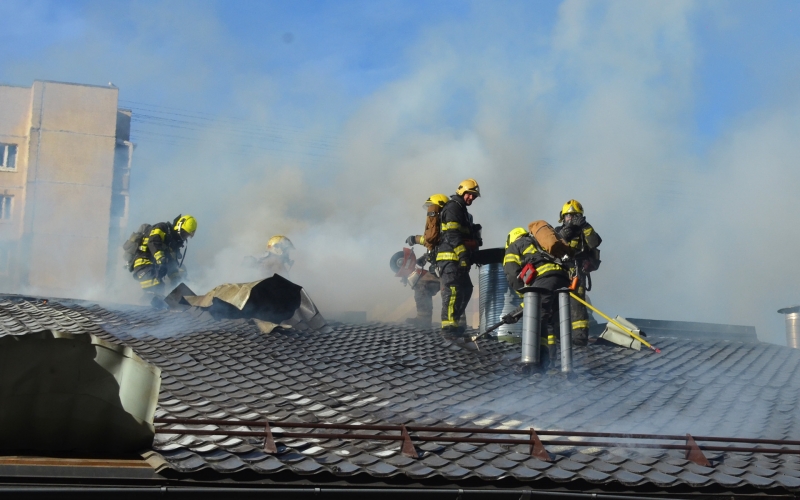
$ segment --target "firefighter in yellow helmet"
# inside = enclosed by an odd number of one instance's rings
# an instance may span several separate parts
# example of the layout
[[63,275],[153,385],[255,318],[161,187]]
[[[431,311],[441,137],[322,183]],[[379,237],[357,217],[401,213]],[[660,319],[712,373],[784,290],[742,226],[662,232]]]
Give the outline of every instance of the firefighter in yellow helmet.
[[[578,277],[578,286],[573,293],[585,300],[587,291],[591,289],[591,273],[599,268],[600,260],[600,252],[598,248],[602,241],[599,235],[586,220],[582,204],[573,198],[564,204],[559,215],[559,221],[562,225],[555,228],[560,237],[566,241],[575,252],[573,260],[569,263],[568,270],[570,279]],[[574,345],[583,346],[588,344],[589,315],[586,306],[571,298],[570,306],[572,319],[572,340]]]
[[532,234],[524,228],[515,228],[507,235],[506,248],[503,263],[504,271],[511,287],[520,295],[519,290],[525,286],[520,275],[521,270],[528,264],[532,265],[535,270],[535,279],[528,285],[549,291],[551,293],[542,293],[541,300],[541,341],[547,348],[548,361],[541,364],[546,367],[555,363],[556,357],[556,335],[558,319],[557,302],[555,295],[555,290],[567,287],[569,283],[567,273],[560,259],[556,258],[543,250]]
[[[406,240],[406,244],[411,247],[417,244],[425,246],[428,251],[417,260],[417,265],[421,267],[408,276],[408,282],[414,292],[417,316],[414,318],[409,318],[405,321],[417,327],[431,329],[433,313],[433,297],[439,292],[441,285],[440,281],[435,272],[435,255],[436,245],[425,240],[425,234],[431,235],[430,223],[426,222],[425,230],[423,235],[410,235]],[[449,199],[446,194],[434,194],[429,197],[423,205],[426,211],[426,221],[436,221],[432,223],[438,224],[440,212]],[[427,271],[423,268],[430,262],[430,266]]]
[[473,287],[469,274],[473,254],[482,245],[480,225],[474,223],[467,209],[481,194],[477,180],[469,178],[461,182],[456,190],[441,210],[441,222],[439,240],[436,250],[436,262],[441,282],[442,304],[441,324],[442,332],[447,336],[464,334],[466,324],[460,324],[460,319],[465,312],[473,291]]
[[142,225],[137,233],[132,234],[132,239],[137,239],[138,243],[133,250],[133,254],[129,262],[129,268],[145,293],[145,298],[149,298],[152,304],[159,305],[164,296],[165,286],[165,279],[174,285],[185,279],[186,271],[182,264],[186,251],[184,247],[189,238],[193,237],[197,229],[197,220],[190,215],[180,215],[171,222],[163,222],[152,225]]
[[294,263],[290,256],[291,252],[295,248],[290,239],[283,235],[275,235],[268,240],[265,254],[258,261],[259,266],[267,273],[268,277],[277,274],[287,277],[291,268]]

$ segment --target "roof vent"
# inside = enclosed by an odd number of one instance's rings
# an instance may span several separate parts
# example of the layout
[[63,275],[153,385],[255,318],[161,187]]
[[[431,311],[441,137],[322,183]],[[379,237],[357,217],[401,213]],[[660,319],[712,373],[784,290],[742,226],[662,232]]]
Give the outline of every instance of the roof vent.
[[777,310],[779,311],[777,312],[785,315],[786,332],[787,346],[796,349],[800,349],[800,305]]

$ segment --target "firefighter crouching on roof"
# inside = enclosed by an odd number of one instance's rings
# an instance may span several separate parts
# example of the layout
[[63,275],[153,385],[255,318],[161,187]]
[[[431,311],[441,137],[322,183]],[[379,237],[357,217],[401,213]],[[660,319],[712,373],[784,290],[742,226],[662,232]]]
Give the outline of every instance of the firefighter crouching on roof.
[[[588,289],[592,288],[590,273],[598,269],[600,261],[598,248],[602,241],[600,237],[591,225],[585,219],[583,206],[577,201],[573,199],[564,204],[559,215],[559,222],[563,224],[557,227],[556,231],[560,237],[569,243],[570,247],[574,249],[574,258],[569,264],[568,270],[570,279],[578,277],[578,286],[573,293],[585,300],[588,281]],[[570,303],[572,326],[572,340],[574,346],[585,346],[588,342],[589,316],[586,306],[571,298]]]
[[[424,235],[411,235],[406,240],[406,244],[411,247],[416,244],[423,245],[429,250],[417,260],[417,264],[423,269],[418,269],[407,279],[413,290],[417,314],[415,318],[409,318],[405,321],[420,328],[430,328],[432,323],[433,307],[433,297],[440,291],[441,283],[435,272],[435,263],[436,247],[427,242]],[[436,214],[433,209],[441,210],[448,201],[447,194],[434,194],[427,199],[423,206],[426,210],[427,218],[437,219]],[[423,268],[430,262],[430,266],[427,271]]]
[[165,278],[169,280],[171,284],[177,284],[185,275],[185,269],[181,266],[182,260],[181,252],[187,240],[195,234],[197,227],[197,220],[190,215],[183,215],[176,218],[173,223],[163,222],[148,226],[135,253],[131,266],[131,271],[145,293],[145,298],[164,298]]
[[277,274],[287,277],[294,262],[290,257],[290,253],[295,248],[291,241],[286,236],[280,235],[276,235],[271,237],[268,241],[265,254],[258,262],[261,268],[270,276]]
[[544,251],[530,232],[523,228],[519,227],[512,230],[507,237],[503,267],[510,286],[521,296],[519,290],[525,286],[520,276],[521,270],[528,264],[532,264],[536,272],[535,279],[528,286],[545,289],[551,293],[542,293],[541,300],[541,342],[546,344],[549,362],[542,362],[543,367],[554,364],[557,356],[556,350],[557,300],[555,290],[569,286],[569,281],[567,273],[560,260]]
[[469,274],[472,261],[471,256],[482,244],[480,237],[480,225],[474,224],[472,218],[467,209],[480,195],[479,184],[473,179],[466,179],[460,183],[455,193],[441,210],[441,227],[440,242],[437,248],[436,261],[441,281],[442,305],[441,323],[442,333],[447,335],[462,334],[466,329],[466,324],[459,324],[459,320],[465,312],[473,290],[473,286]]

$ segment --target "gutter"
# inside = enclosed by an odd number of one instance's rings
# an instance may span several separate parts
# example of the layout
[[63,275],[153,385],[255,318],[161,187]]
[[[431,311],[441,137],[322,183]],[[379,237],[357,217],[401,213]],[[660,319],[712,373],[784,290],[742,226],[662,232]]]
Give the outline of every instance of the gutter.
[[128,487],[54,486],[0,486],[0,496],[11,495],[22,497],[50,496],[55,495],[65,497],[72,496],[79,497],[120,495],[124,497],[177,497],[194,498],[201,496],[213,496],[221,498],[246,497],[253,496],[287,498],[351,498],[358,497],[375,498],[379,495],[383,496],[407,498],[412,495],[424,497],[449,498],[456,500],[467,498],[493,498],[500,497],[527,500],[532,498],[618,500],[662,500],[667,497],[675,498],[665,492],[664,496],[641,496],[595,493],[567,492],[557,492],[527,489],[471,489],[449,488],[343,488],[328,487],[270,488],[235,487],[135,486]]

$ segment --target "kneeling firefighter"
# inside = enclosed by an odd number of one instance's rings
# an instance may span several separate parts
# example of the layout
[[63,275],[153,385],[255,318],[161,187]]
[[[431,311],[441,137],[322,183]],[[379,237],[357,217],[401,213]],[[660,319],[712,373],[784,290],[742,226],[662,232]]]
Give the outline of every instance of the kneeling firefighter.
[[[411,235],[406,240],[406,244],[411,247],[417,244],[425,246],[428,251],[417,260],[418,269],[413,272],[408,278],[408,282],[414,292],[416,308],[416,318],[409,318],[405,321],[420,328],[430,328],[432,323],[433,307],[433,298],[439,291],[442,284],[436,275],[435,262],[436,248],[440,241],[441,221],[441,211],[448,200],[447,194],[434,194],[427,199],[423,206],[426,210],[426,225],[423,235]],[[427,271],[423,268],[430,262],[430,266]]]
[[[559,215],[559,222],[563,224],[557,227],[556,231],[562,239],[568,242],[574,253],[574,258],[569,263],[568,270],[570,279],[577,280],[574,293],[586,301],[586,292],[591,290],[591,273],[599,268],[600,260],[600,252],[598,248],[602,241],[600,237],[591,225],[586,221],[582,204],[573,199],[564,204]],[[586,306],[570,297],[570,305],[572,325],[572,337],[573,345],[584,346],[588,344],[589,315]]]
[[295,262],[290,257],[291,252],[295,247],[287,236],[279,235],[275,235],[268,240],[264,256],[258,260],[258,263],[268,276],[278,274],[284,277],[288,277],[288,273]]
[[[569,278],[561,260],[550,253],[555,252],[562,255],[568,252],[566,242],[558,240],[553,228],[543,221],[535,221],[529,227],[530,231],[520,227],[513,229],[507,236],[505,255],[503,261],[504,270],[510,286],[521,296],[520,289],[526,286],[531,286],[547,290],[550,293],[542,293],[541,302],[541,333],[544,338],[539,341],[547,346],[549,363],[543,361],[542,366],[555,363],[557,357],[556,346],[556,335],[558,320],[556,290],[569,286]],[[547,235],[549,241],[540,243],[534,235],[538,234],[542,238]],[[550,252],[545,250],[544,245]]]
[[152,225],[144,224],[135,232],[123,246],[128,258],[128,268],[139,283],[147,298],[151,300],[164,298],[165,279],[169,280],[171,284],[176,284],[185,277],[186,273],[185,269],[182,265],[186,252],[183,248],[189,238],[193,237],[197,228],[197,220],[190,215],[179,215],[172,223],[163,222]]
[[467,209],[480,195],[479,184],[473,179],[466,179],[460,183],[455,193],[443,207],[441,213],[440,241],[436,248],[436,260],[441,282],[442,304],[441,322],[442,332],[448,335],[464,333],[467,324],[459,324],[459,320],[465,312],[473,291],[473,287],[469,274],[473,253],[482,245],[480,225],[474,223]]

